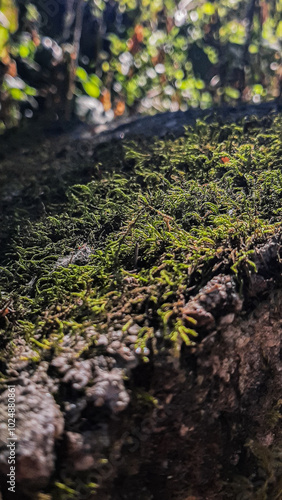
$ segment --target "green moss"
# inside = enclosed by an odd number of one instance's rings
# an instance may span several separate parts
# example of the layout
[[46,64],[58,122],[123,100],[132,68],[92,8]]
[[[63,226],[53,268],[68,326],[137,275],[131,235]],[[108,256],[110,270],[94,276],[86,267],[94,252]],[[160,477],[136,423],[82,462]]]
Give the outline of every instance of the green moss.
[[263,129],[257,121],[247,132],[245,124],[222,127],[198,123],[194,129],[188,129],[185,136],[178,139],[124,145],[120,157],[98,154],[99,164],[93,160],[92,181],[67,187],[61,202],[56,195],[46,201],[44,213],[39,217],[23,221],[21,210],[14,213],[16,230],[10,240],[0,278],[3,302],[12,298],[14,313],[6,315],[9,322],[2,331],[7,336],[23,335],[40,354],[57,345],[66,331],[83,331],[90,323],[103,332],[116,317],[122,323],[124,332],[133,321],[140,324],[139,343],[143,349],[158,327],[174,342],[179,338],[187,344],[196,341],[197,326],[192,319],[184,324],[179,314],[193,287],[193,293],[217,272],[232,272],[240,282],[256,271],[252,258],[254,246],[281,229],[282,165],[281,119],[276,118],[270,129]]
[[[44,203],[44,210],[38,211],[38,200],[31,187],[27,189],[28,205],[25,201],[6,217],[10,224],[9,241],[1,255],[0,266],[0,331],[3,348],[0,354],[4,366],[14,349],[13,338],[23,336],[36,353],[30,361],[36,365],[43,358],[49,359],[53,352],[59,353],[63,335],[78,332],[83,335],[88,326],[94,326],[97,331],[105,334],[112,321],[118,321],[124,333],[136,322],[140,327],[136,346],[142,351],[144,362],[149,361],[146,348],[149,341],[153,353],[160,335],[178,350],[181,343],[191,345],[197,341],[197,322],[192,318],[182,319],[181,309],[189,298],[218,273],[231,273],[242,287],[252,273],[256,272],[253,256],[255,246],[281,231],[282,213],[282,135],[281,118],[276,118],[267,130],[256,119],[250,124],[220,126],[199,123],[181,138],[131,143],[102,147],[88,165],[91,178],[81,171],[81,183],[74,182],[75,175],[71,173],[54,186],[52,165],[46,171],[42,180],[47,197]],[[272,498],[281,498],[281,451],[274,450],[274,455],[265,457],[269,452],[252,444],[249,448],[263,472],[257,489],[252,478],[242,478],[230,488],[232,495],[244,493],[244,498],[264,499],[274,492]],[[54,484],[53,498],[75,498],[79,495],[75,479]],[[138,404],[152,406],[158,403],[148,392],[132,394]],[[100,352],[95,339],[90,339],[84,349],[93,355]],[[278,406],[269,418],[271,428],[281,416]],[[94,494],[97,488],[94,480],[82,485]]]

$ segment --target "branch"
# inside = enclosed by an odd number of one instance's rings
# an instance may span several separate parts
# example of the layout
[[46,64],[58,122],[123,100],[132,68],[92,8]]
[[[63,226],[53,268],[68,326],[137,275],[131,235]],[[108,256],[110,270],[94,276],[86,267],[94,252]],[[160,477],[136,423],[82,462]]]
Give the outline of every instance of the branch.
[[78,64],[79,53],[80,49],[80,43],[82,30],[83,20],[83,16],[85,4],[85,0],[78,0],[76,12],[76,17],[74,30],[73,43],[73,50],[71,56],[70,65],[69,82],[69,86],[67,95],[67,99],[65,115],[66,120],[69,121],[71,116],[71,108],[72,104],[75,85],[75,77]]
[[66,5],[64,17],[64,25],[63,30],[62,41],[65,42],[69,40],[71,27],[73,23],[75,17],[74,8],[74,1],[76,0],[66,0]]
[[249,60],[249,47],[251,40],[253,21],[255,11],[256,3],[257,0],[251,0],[248,9],[246,17],[247,21],[246,36],[246,40],[244,48],[243,57],[243,64],[244,66],[248,64]]

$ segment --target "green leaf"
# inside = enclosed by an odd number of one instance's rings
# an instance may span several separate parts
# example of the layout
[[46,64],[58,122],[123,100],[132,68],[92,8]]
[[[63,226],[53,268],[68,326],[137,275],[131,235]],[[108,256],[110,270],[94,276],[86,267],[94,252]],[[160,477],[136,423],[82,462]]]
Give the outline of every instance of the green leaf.
[[211,15],[215,14],[215,7],[212,3],[208,2],[203,5],[202,10],[204,14]]
[[226,87],[224,91],[226,96],[227,96],[233,99],[238,99],[240,96],[240,91],[232,87]]
[[27,46],[21,45],[19,48],[19,54],[21,58],[27,58],[29,55],[29,48]]
[[14,88],[13,89],[9,89],[11,90],[9,91],[11,96],[14,100],[21,101],[25,100],[26,95],[25,94],[22,90]]
[[90,82],[94,84],[99,87],[103,84],[102,83],[98,76],[95,74],[90,74],[89,77]]
[[87,83],[83,83],[83,86],[85,91],[89,96],[94,98],[98,98],[100,94],[100,90],[98,86],[90,82],[85,82]]
[[35,88],[28,86],[26,86],[24,90],[27,95],[30,96],[36,96],[37,94],[37,92]]
[[7,29],[4,27],[0,25],[0,55],[1,57],[1,53],[9,38],[9,34]]
[[78,67],[76,71],[76,75],[80,81],[81,80],[83,82],[87,82],[88,78],[87,72],[81,67]]
[[276,35],[280,38],[282,38],[282,21],[279,21],[276,31]]
[[9,30],[12,34],[13,33],[17,30],[18,26],[18,11],[13,0],[1,0],[1,12],[9,22]]

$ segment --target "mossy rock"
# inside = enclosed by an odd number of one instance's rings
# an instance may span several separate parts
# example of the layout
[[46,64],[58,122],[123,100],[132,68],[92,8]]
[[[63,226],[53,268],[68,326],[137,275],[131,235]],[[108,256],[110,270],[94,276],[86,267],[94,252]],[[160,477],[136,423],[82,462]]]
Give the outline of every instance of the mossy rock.
[[[18,498],[39,498],[38,492],[56,499],[71,498],[132,499],[239,498],[235,474],[245,477],[244,498],[281,498],[281,468],[273,458],[261,468],[262,447],[279,458],[279,429],[281,386],[279,380],[281,329],[276,309],[280,303],[281,268],[282,126],[279,116],[262,121],[256,119],[222,126],[200,122],[176,139],[137,139],[133,142],[114,143],[92,148],[90,143],[71,143],[63,139],[58,146],[52,138],[31,152],[26,174],[22,173],[21,189],[12,183],[2,200],[1,301],[0,308],[2,409],[5,405],[7,384],[15,384],[19,403],[18,478]],[[258,320],[267,329],[267,311],[275,318],[265,341],[258,328]],[[2,474],[8,472],[4,438],[0,461]],[[258,409],[263,400],[264,409],[254,416],[251,409]],[[49,400],[50,412],[44,412],[44,403]],[[268,418],[275,407],[276,420]],[[36,468],[34,456],[43,464]],[[27,447],[25,435],[32,436]],[[33,435],[30,427],[39,428]]]

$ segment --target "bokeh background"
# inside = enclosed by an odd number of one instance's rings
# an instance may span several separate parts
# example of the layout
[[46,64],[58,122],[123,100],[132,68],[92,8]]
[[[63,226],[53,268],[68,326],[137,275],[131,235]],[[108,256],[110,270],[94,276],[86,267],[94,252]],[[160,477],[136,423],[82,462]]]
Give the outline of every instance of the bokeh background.
[[92,124],[109,122],[118,117],[142,113],[151,114],[164,111],[175,111],[198,107],[203,109],[224,104],[255,103],[281,99],[282,79],[281,53],[282,43],[282,0],[222,0],[218,1],[190,0],[88,0],[0,0],[0,132],[35,118],[70,120],[75,117]]

